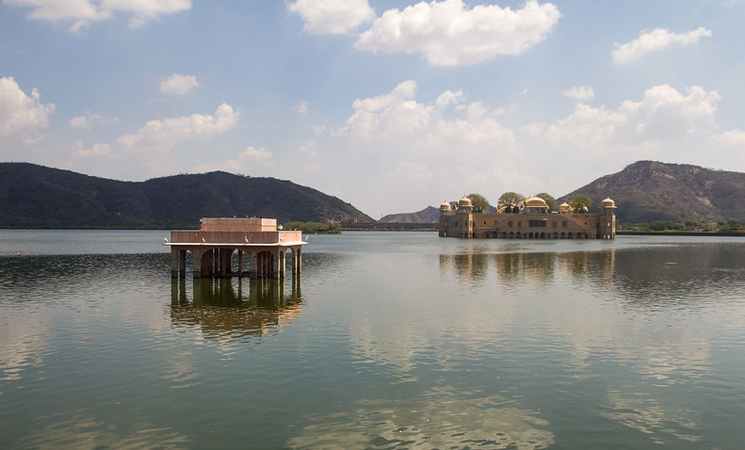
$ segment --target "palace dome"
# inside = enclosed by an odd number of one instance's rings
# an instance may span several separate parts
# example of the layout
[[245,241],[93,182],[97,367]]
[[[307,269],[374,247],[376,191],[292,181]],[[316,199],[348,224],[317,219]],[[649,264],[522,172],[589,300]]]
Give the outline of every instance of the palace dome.
[[604,209],[615,209],[616,207],[615,202],[611,199],[608,197],[601,202],[601,208]]
[[525,207],[533,207],[544,208],[548,207],[548,205],[545,200],[539,197],[532,197],[525,200]]
[[570,205],[568,203],[564,202],[559,207],[559,212],[563,213],[567,213],[572,211],[572,209]]
[[459,207],[472,207],[472,202],[468,197],[464,197],[459,200]]
[[440,208],[439,208],[441,212],[449,212],[451,211],[451,207],[450,203],[446,202],[442,202],[444,203],[441,203]]

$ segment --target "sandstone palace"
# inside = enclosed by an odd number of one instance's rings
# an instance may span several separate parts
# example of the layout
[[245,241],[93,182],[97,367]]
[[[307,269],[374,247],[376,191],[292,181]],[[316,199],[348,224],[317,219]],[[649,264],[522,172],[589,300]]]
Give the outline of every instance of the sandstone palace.
[[599,213],[590,213],[585,210],[576,212],[567,202],[559,206],[557,211],[549,211],[548,203],[539,197],[532,197],[525,200],[519,208],[512,205],[502,205],[494,212],[474,212],[471,200],[465,196],[456,203],[454,208],[448,203],[442,203],[440,207],[439,228],[439,236],[444,237],[475,238],[562,239],[614,239],[616,234],[615,202],[609,198],[602,201]]

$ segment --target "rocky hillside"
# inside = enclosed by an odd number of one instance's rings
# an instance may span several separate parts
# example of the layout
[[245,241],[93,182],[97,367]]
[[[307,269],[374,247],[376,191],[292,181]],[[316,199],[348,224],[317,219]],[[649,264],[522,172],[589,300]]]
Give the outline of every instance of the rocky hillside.
[[618,207],[618,218],[621,223],[648,223],[658,220],[669,220],[677,222],[692,221],[716,221],[733,219],[742,221],[745,217],[745,173],[718,171],[691,165],[671,164],[649,161],[639,161],[628,166],[620,172],[602,177],[562,197],[559,201],[570,199],[577,195],[586,195],[594,201],[593,211],[605,197],[612,197]]
[[176,228],[197,226],[201,217],[237,217],[249,216],[277,218],[279,223],[291,221],[339,222],[354,219],[365,222],[374,220],[349,204],[314,189],[277,179],[248,177],[222,172],[172,176],[140,182],[126,182],[110,180],[26,163],[0,163],[0,227],[87,228]]
[[423,210],[415,213],[408,213],[390,214],[383,217],[378,221],[382,223],[417,223],[421,224],[428,223],[434,223],[438,221],[439,217],[439,209],[431,206],[429,206]]

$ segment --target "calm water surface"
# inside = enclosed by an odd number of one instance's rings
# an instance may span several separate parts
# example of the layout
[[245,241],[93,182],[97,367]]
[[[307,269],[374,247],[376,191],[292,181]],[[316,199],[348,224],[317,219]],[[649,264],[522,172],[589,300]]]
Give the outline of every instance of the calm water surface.
[[743,449],[745,441],[745,240],[734,238],[678,238],[622,237],[614,241],[522,241],[442,239],[431,233],[349,233],[339,236],[310,236],[301,280],[271,281],[170,279],[168,250],[160,245],[167,232],[0,231],[0,449],[72,448],[429,449],[609,449]]

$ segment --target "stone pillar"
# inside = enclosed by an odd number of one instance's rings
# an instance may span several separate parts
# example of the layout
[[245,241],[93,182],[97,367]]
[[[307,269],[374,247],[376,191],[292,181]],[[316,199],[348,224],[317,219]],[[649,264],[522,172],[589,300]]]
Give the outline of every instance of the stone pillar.
[[281,259],[280,264],[280,272],[279,277],[280,279],[284,279],[286,272],[287,248],[286,250],[286,248],[282,250],[280,250]]
[[192,266],[193,278],[197,278],[201,277],[202,267],[202,259],[204,252],[200,249],[192,249],[192,256],[193,260],[192,262]]
[[258,276],[258,253],[252,250],[248,252],[249,266],[249,277],[255,280]]
[[179,259],[179,274],[182,278],[186,276],[186,258],[187,250],[180,250],[178,251]]
[[219,255],[220,267],[219,273],[222,277],[230,274],[232,270],[231,263],[232,263],[231,259],[233,249],[224,248],[220,248],[218,251]]
[[274,264],[272,270],[273,273],[271,275],[273,279],[280,279],[284,277],[284,270],[285,266],[284,261],[284,251],[280,249],[280,250],[273,250],[274,258]]
[[171,274],[172,278],[178,278],[180,273],[179,262],[179,250],[171,246]]
[[292,264],[293,268],[293,272],[298,274],[301,272],[302,266],[302,257],[301,246],[296,246],[298,247],[293,248],[293,260]]

